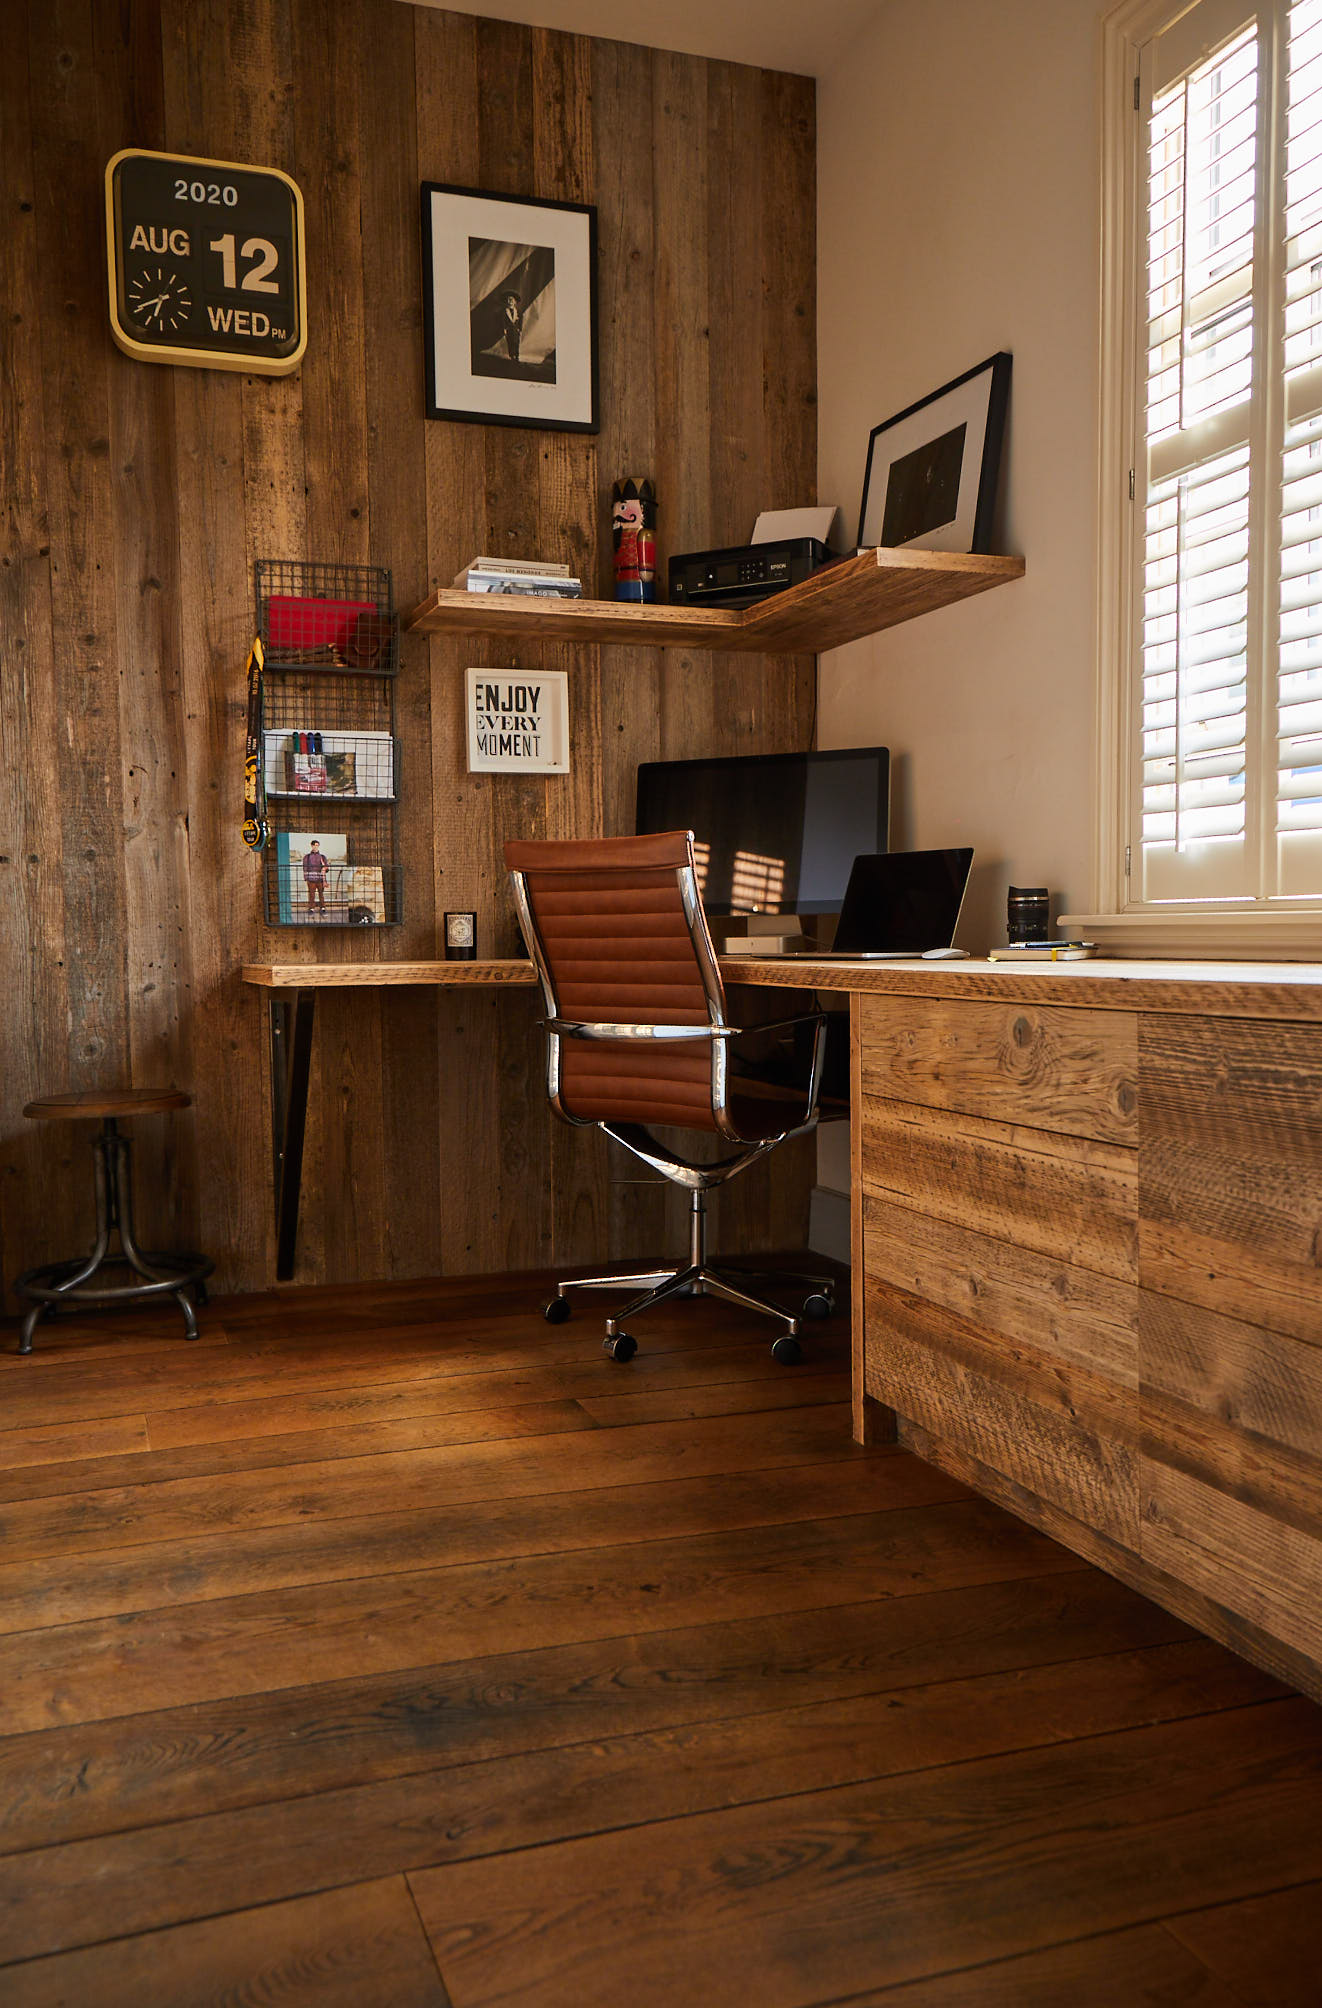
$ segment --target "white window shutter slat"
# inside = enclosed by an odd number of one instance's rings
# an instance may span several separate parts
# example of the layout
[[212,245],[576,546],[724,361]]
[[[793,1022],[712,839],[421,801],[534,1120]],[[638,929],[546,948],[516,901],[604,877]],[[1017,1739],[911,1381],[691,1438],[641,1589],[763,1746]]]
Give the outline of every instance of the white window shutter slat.
[[1142,566],[1139,788],[1141,891],[1144,900],[1195,899],[1242,888],[1246,843],[1251,497],[1250,430],[1256,366],[1254,287],[1257,275],[1259,46],[1255,23],[1248,23],[1174,79],[1152,103],[1148,157],[1147,398],[1145,437],[1148,472]]
[[1285,334],[1284,357],[1286,426],[1281,459],[1281,564],[1276,681],[1276,891],[1287,898],[1322,894],[1322,93],[1322,3],[1305,0],[1289,9],[1285,85]]

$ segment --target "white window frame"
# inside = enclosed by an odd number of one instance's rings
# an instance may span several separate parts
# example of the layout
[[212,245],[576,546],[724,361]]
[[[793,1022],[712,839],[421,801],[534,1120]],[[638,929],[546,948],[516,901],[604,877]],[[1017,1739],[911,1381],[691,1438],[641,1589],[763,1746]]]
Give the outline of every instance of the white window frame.
[[[1136,101],[1144,47],[1194,7],[1175,0],[1122,0],[1101,21],[1101,308],[1099,320],[1098,599],[1095,721],[1097,828],[1093,913],[1062,916],[1062,922],[1112,948],[1158,956],[1174,955],[1322,959],[1322,899],[1145,902],[1130,895],[1141,882],[1138,849],[1140,830],[1134,781],[1137,630],[1135,607],[1135,512],[1144,506],[1144,453],[1140,430],[1139,272],[1144,244],[1146,181],[1141,169],[1144,109]],[[1243,0],[1242,23],[1258,15],[1268,33],[1273,0]],[[1275,161],[1268,173],[1269,200],[1280,199]],[[1273,354],[1259,364],[1279,373],[1281,360]],[[1126,844],[1132,848],[1133,876],[1126,873]],[[1274,607],[1277,581],[1264,581]]]

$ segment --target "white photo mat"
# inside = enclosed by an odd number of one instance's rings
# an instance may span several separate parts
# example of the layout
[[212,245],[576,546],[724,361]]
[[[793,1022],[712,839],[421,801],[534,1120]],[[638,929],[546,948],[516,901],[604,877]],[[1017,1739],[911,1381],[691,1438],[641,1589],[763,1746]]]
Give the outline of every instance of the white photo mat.
[[[596,432],[596,211],[591,206],[514,200],[475,190],[425,183],[422,194],[427,416]],[[481,247],[547,253],[554,265],[551,292],[554,338],[554,381],[521,380],[517,359],[508,359],[504,376],[483,375],[475,368],[474,303],[469,293],[473,261]]]
[[[886,547],[966,553],[988,551],[1012,359],[1003,351],[873,430],[870,438],[860,519],[859,548]],[[903,534],[906,520],[923,525],[914,534]]]

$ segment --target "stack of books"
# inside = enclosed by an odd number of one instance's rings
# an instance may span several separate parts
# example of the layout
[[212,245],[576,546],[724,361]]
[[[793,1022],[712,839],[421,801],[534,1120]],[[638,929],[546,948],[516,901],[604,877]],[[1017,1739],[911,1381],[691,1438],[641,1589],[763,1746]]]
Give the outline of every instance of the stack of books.
[[581,597],[581,581],[570,576],[568,564],[536,560],[518,561],[479,556],[457,575],[454,582],[456,589],[479,593],[527,594],[545,597]]

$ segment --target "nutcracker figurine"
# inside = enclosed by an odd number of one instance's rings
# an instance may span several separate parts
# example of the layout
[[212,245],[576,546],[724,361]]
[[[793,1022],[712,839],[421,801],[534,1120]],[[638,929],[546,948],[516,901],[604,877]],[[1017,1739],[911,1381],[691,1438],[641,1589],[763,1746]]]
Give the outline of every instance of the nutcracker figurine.
[[655,600],[655,553],[656,494],[652,481],[627,479],[613,484],[612,501],[615,584],[615,598],[622,601],[651,602]]

